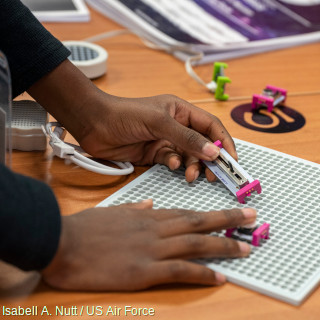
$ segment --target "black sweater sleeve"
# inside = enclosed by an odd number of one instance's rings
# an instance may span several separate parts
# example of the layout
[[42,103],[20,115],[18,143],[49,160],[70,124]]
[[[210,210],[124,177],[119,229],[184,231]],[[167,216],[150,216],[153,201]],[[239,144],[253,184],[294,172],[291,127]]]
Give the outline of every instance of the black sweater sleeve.
[[63,46],[62,43],[55,38],[48,32],[25,6],[18,0],[0,0],[0,49],[7,57],[9,63],[12,79],[13,98],[25,91],[33,84],[55,68],[68,57],[70,53],[68,49]]
[[57,249],[60,235],[61,221],[58,205],[50,188],[45,184],[41,182],[12,172],[4,166],[0,164],[0,224],[1,228],[0,237],[0,259],[16,266],[24,270],[40,270],[47,266],[53,257]]
[[[58,205],[52,192],[48,186],[35,180],[13,173],[5,167],[0,164],[0,259],[26,270],[39,270],[45,267],[52,259],[56,251],[60,235],[60,217]],[[68,57],[70,52],[55,38],[48,32],[25,6],[18,0],[0,0],[0,50],[4,52],[8,60],[11,73],[13,94],[15,96],[25,91],[33,84],[55,68]]]

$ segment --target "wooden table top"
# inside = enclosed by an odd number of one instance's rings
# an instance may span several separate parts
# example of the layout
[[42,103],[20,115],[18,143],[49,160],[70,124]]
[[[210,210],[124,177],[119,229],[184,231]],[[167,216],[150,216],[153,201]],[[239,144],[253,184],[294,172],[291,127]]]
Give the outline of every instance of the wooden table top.
[[[226,72],[233,82],[226,89],[231,98],[226,102],[215,101],[213,96],[186,74],[183,63],[168,54],[146,48],[134,35],[125,35],[97,42],[109,51],[108,70],[106,75],[94,81],[97,86],[111,94],[128,97],[150,96],[165,93],[175,94],[214,114],[219,117],[234,137],[267,147],[315,162],[320,163],[320,85],[320,44],[318,43],[228,61],[229,66]],[[0,297],[1,305],[12,307],[27,307],[38,306],[40,312],[45,305],[53,315],[49,319],[75,319],[81,316],[60,316],[54,314],[55,306],[78,307],[121,307],[125,306],[155,308],[155,316],[126,316],[122,313],[115,319],[138,319],[143,318],[166,319],[234,319],[243,320],[263,318],[286,319],[320,319],[320,289],[316,289],[302,305],[296,307],[229,283],[219,287],[183,286],[164,286],[136,293],[90,293],[62,292],[54,290],[42,283],[37,273],[24,273],[6,265],[2,265],[0,277]],[[44,152],[21,152],[15,151],[13,155],[13,170],[46,181],[51,185],[56,195],[63,214],[70,214],[94,206],[145,171],[147,167],[137,167],[134,173],[128,177],[110,177],[96,174],[77,168],[72,170],[60,159],[55,158],[50,165]],[[250,102],[253,93],[258,93],[269,83],[288,89],[287,105],[301,113],[306,119],[306,125],[299,130],[289,133],[276,134],[259,132],[246,129],[232,120],[230,113],[237,105]],[[121,28],[120,26],[92,10],[92,20],[88,23],[78,23],[44,24],[60,40],[80,40],[96,34]],[[209,82],[212,75],[212,64],[196,67],[197,73]],[[37,317],[19,316],[18,319],[47,319],[38,315]],[[106,316],[94,315],[87,319],[102,319]]]

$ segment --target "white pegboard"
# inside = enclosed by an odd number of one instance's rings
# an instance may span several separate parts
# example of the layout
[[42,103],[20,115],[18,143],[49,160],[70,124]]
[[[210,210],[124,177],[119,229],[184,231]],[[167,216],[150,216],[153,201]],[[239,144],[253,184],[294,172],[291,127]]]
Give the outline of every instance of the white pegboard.
[[24,151],[45,150],[47,146],[47,139],[45,135],[42,130],[41,126],[45,126],[47,122],[48,118],[47,113],[44,108],[35,101],[27,100],[20,100],[18,101],[13,101],[12,106],[12,120],[11,124],[12,144],[12,149]]
[[295,305],[300,304],[307,295],[320,283],[320,165],[266,148],[235,139],[241,166],[255,178],[260,180],[262,192],[259,196],[255,193],[246,199],[246,205],[239,204],[236,199],[221,182],[209,183],[202,174],[194,183],[186,183],[183,169],[172,172],[166,166],[156,165],[123,188],[99,204],[99,206],[107,206],[153,198],[154,202],[154,208],[181,208],[202,211],[249,207],[255,207],[258,212],[258,223],[270,223],[270,239],[266,241],[259,247],[253,247],[250,257],[242,259],[210,259],[198,261],[205,264],[209,267],[226,275],[229,281]]

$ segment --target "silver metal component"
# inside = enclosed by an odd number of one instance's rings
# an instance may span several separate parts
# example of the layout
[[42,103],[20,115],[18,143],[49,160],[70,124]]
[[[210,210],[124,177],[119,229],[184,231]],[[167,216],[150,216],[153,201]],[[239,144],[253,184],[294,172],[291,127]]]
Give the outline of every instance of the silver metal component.
[[219,153],[221,154],[218,157],[215,161],[217,165],[227,176],[237,187],[241,188],[249,183],[249,182],[246,177],[235,168],[228,159],[225,158],[223,154]]
[[265,88],[262,93],[262,95],[276,99],[282,96],[282,94],[278,91],[274,91],[270,89],[266,88]]

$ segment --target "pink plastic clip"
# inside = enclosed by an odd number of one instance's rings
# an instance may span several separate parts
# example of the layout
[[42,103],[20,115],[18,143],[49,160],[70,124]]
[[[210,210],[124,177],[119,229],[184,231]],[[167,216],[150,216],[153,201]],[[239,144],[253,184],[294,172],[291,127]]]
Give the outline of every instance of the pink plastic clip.
[[[269,239],[269,234],[270,224],[266,223],[263,223],[262,225],[255,230],[254,231],[252,234],[251,244],[254,246],[259,246],[260,244],[260,240],[263,239]],[[225,236],[231,238],[233,237],[233,234],[237,229],[238,228],[230,228],[232,229],[227,229],[225,233]],[[234,237],[235,239],[239,240],[243,240],[248,241],[248,239],[242,239],[241,236],[240,237],[238,233],[238,236]]]
[[225,233],[225,236],[230,238],[231,236],[232,238],[233,232],[237,229],[235,228],[229,228],[231,229],[227,229]]
[[222,144],[220,140],[218,140],[213,143],[220,148],[223,148]]
[[261,188],[260,182],[258,180],[254,180],[254,181],[248,184],[242,188],[238,191],[236,193],[238,201],[243,204],[245,203],[244,198],[248,196],[250,196],[253,191],[257,191],[258,194],[260,194],[262,189]]
[[[267,107],[268,112],[272,112],[273,108],[275,107],[274,102],[275,99],[273,97],[267,96],[263,94],[254,94],[252,100],[252,110],[257,109],[261,104],[265,104]],[[287,95],[287,90],[277,87],[271,85],[267,85],[265,89],[271,90],[273,94],[276,94],[278,91],[284,98],[285,99],[281,102],[283,103],[285,102]]]
[[260,240],[263,239],[269,239],[269,230],[270,224],[266,223],[263,223],[260,227],[253,232],[252,236],[252,245],[255,246],[259,246],[260,244]]

